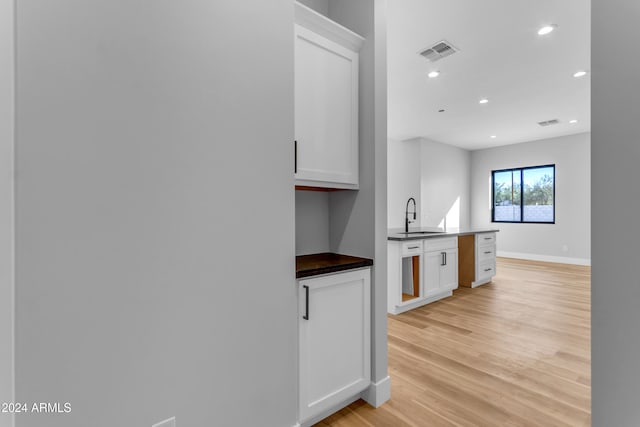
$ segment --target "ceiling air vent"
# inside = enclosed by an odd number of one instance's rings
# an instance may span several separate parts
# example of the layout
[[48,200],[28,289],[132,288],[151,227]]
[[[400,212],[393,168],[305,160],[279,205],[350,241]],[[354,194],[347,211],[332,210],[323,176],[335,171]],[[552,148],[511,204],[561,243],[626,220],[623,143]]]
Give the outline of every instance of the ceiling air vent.
[[419,52],[419,54],[428,60],[434,62],[451,55],[457,52],[459,49],[456,48],[448,42],[443,40]]
[[560,120],[556,119],[551,119],[553,120],[550,120],[538,122],[539,125],[544,127],[558,124]]

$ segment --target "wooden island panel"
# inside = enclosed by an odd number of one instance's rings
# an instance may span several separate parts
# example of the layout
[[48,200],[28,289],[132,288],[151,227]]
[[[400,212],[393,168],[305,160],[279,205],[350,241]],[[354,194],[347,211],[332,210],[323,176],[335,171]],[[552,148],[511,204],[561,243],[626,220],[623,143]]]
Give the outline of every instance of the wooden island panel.
[[475,235],[473,234],[468,235],[458,236],[458,254],[459,258],[458,267],[458,272],[459,286],[466,287],[471,287],[471,285],[475,280]]

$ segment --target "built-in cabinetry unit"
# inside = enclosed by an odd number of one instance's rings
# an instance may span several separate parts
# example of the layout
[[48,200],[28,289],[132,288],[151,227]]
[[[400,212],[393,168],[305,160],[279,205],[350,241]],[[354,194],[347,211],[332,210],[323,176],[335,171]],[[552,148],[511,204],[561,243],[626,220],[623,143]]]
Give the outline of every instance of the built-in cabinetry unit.
[[295,3],[295,140],[294,144],[295,166],[295,180],[297,188],[359,189],[358,149],[358,86],[359,51],[364,39],[358,35],[299,3]]
[[363,268],[349,271],[312,277],[299,280],[299,376],[300,398],[299,403],[300,421],[305,424],[357,395],[370,386],[370,268]]
[[[297,243],[296,272],[299,300],[299,420],[302,426],[308,426],[359,398],[381,400],[366,391],[377,386],[371,384],[371,267],[373,260],[328,252],[308,254],[307,249],[300,250]],[[359,190],[359,50],[364,42],[363,38],[304,5],[294,2],[295,18],[294,32],[295,60],[294,78],[295,104],[295,138],[293,142],[295,182],[296,190]],[[352,209],[344,209],[340,200],[334,206],[326,196],[326,220],[318,226],[319,233],[308,233],[327,243],[303,243],[308,247],[328,250],[340,244],[328,244],[332,239],[329,210],[333,219],[350,213]],[[302,200],[323,202],[325,194],[313,193],[319,198],[308,198],[309,192],[295,191],[306,195]],[[354,245],[362,254],[373,251]],[[309,211],[306,205],[295,216]],[[306,216],[302,223],[313,226]],[[312,218],[318,224],[321,214]],[[351,191],[347,198],[359,194]],[[329,235],[320,236],[325,229]]]
[[436,237],[419,240],[393,241],[388,241],[388,311],[394,315],[452,295],[452,291],[458,287],[458,253],[456,236]]
[[469,287],[476,287],[491,281],[496,272],[496,232],[486,232],[463,236],[459,236],[458,241],[461,262],[459,266],[460,286]]

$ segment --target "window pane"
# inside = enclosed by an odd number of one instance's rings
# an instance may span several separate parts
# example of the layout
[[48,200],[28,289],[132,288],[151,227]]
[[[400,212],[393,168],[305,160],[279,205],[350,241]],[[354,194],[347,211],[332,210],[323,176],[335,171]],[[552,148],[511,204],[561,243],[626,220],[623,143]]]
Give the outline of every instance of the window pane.
[[520,188],[520,170],[506,171],[494,172],[494,221],[498,222],[503,221],[520,221],[520,205],[521,201]]
[[524,191],[524,216],[523,220],[526,222],[554,222],[554,181],[555,177],[553,165],[550,167],[546,167],[527,169],[523,169]]

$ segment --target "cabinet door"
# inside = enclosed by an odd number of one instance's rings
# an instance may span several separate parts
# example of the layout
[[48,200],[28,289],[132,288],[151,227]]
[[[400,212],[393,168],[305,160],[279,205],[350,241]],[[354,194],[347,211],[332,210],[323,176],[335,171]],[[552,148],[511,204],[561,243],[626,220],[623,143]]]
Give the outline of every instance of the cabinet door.
[[370,270],[365,269],[304,280],[299,280],[299,320],[300,418],[304,421],[357,394],[369,386],[370,380]]
[[445,252],[444,263],[440,268],[440,279],[439,284],[441,289],[445,289],[450,290],[458,288],[458,262],[457,258],[458,254],[458,249],[448,249],[442,252]]
[[295,25],[295,137],[297,145],[297,166],[296,179],[299,184],[328,186],[332,183],[358,187],[358,54],[299,25]]
[[439,250],[438,252],[428,252],[423,255],[424,262],[423,277],[424,296],[426,297],[438,292],[440,289],[440,284],[441,266],[443,262],[443,258],[442,254]]

